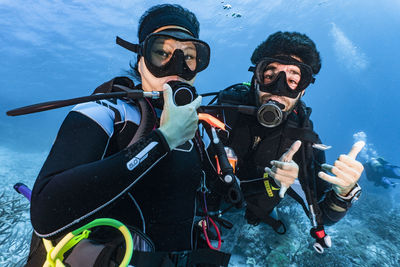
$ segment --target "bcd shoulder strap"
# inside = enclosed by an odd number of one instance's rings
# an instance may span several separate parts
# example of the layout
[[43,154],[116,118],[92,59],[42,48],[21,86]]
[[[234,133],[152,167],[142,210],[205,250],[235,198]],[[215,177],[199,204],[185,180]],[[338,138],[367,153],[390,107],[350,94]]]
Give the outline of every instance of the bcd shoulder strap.
[[[135,99],[136,104],[140,111],[141,117],[140,124],[134,135],[128,145],[128,146],[138,141],[142,137],[152,131],[154,127],[156,122],[156,118],[154,116],[154,112],[148,101],[143,98]],[[130,89],[137,89],[133,81],[127,77],[122,76],[116,77],[104,83],[96,88],[93,94],[106,93],[124,91],[123,89],[112,86],[115,85],[121,85],[126,87]],[[117,119],[119,111],[112,109],[115,113]],[[119,113],[119,119],[121,116]]]
[[116,77],[104,83],[97,87],[93,93],[94,94],[105,93],[116,92],[115,87],[112,86],[115,84],[122,85],[132,89],[136,88],[135,87],[135,85],[133,81],[127,77],[121,76],[117,77]]
[[313,124],[309,117],[311,114],[311,108],[307,107],[304,102],[300,101],[296,110],[298,114],[299,122],[294,122],[290,120],[287,123],[284,130],[284,136],[292,140],[300,140],[304,142],[308,142],[312,144],[316,143],[320,143],[320,139],[317,133],[313,129]]
[[[116,87],[113,87],[114,84],[122,85],[130,88],[133,89],[135,85],[134,85],[133,81],[126,77],[116,77],[102,84],[96,88],[92,94],[98,94],[115,92]],[[109,104],[110,103],[116,105],[117,103],[116,99],[110,99],[106,101],[97,100],[96,103],[100,105],[102,105],[110,109],[114,112],[115,116],[114,125],[120,122],[121,122],[121,115],[118,109]],[[122,90],[117,90],[120,91]]]
[[220,104],[244,105],[249,104],[250,87],[248,83],[239,83],[232,85],[223,90],[221,90],[218,94],[218,98],[217,103]]
[[[247,83],[238,83],[230,86],[222,90],[218,93],[217,104],[220,105],[250,105],[250,85]],[[227,109],[223,109],[218,116],[229,128],[233,129],[237,128],[234,126],[239,123],[240,126],[240,120],[243,119],[239,112],[233,110]],[[225,141],[228,137],[221,136]],[[245,116],[247,119],[248,115]]]

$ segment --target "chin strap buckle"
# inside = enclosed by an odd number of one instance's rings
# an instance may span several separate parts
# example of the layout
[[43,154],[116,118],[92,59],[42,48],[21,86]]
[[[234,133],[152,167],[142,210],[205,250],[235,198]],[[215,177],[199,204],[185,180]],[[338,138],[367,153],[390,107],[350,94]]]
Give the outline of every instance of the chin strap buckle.
[[310,233],[313,238],[315,238],[316,242],[313,245],[313,247],[317,253],[322,254],[324,253],[324,249],[326,248],[330,248],[332,245],[331,237],[325,233],[324,227],[322,226],[317,226],[316,228],[312,228],[310,231]]

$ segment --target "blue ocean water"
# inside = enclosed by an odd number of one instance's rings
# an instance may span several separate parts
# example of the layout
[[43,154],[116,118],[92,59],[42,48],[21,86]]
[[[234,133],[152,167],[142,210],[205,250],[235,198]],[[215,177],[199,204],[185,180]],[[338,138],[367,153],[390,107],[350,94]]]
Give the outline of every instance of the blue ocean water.
[[[400,96],[399,56],[400,2],[395,0],[369,1],[354,0],[254,1],[189,0],[185,1],[172,1],[190,9],[196,14],[201,24],[200,37],[211,45],[212,53],[210,66],[197,77],[195,85],[200,93],[220,90],[234,83],[250,81],[250,56],[255,47],[269,35],[277,31],[296,31],[305,33],[315,41],[322,57],[322,68],[314,84],[307,89],[304,100],[313,110],[312,119],[316,129],[324,143],[333,147],[327,153],[327,160],[330,164],[341,154],[348,152],[355,140],[364,139],[368,146],[359,156],[359,160],[378,155],[395,164],[400,165],[400,119],[398,108]],[[125,74],[130,60],[135,60],[134,55],[115,44],[116,35],[136,43],[137,20],[146,9],[160,1],[100,1],[1,0],[0,5],[0,75],[2,83],[0,89],[0,176],[4,199],[13,198],[12,183],[23,181],[31,186],[51,146],[60,124],[71,107],[18,117],[7,117],[5,112],[11,109],[40,102],[88,95],[100,84],[116,76]],[[326,266],[375,266],[400,266],[400,259],[393,252],[400,248],[400,239],[394,236],[399,228],[394,211],[399,211],[400,187],[388,190],[377,189],[362,176],[360,182],[364,187],[363,197],[351,210],[345,220],[332,227],[333,242],[342,245],[340,250],[333,249],[324,256],[317,255],[309,248],[302,250],[300,244],[296,247],[293,240],[308,240],[308,222],[303,214],[297,210],[282,209],[282,214],[299,213],[299,218],[284,238],[275,236],[268,228],[253,228],[243,225],[247,238],[245,244],[228,245],[234,252],[234,264],[248,266],[302,266],[320,263]],[[9,250],[18,248],[18,238],[15,244],[0,242],[0,266],[13,266],[18,260]],[[27,214],[23,212],[22,229],[30,228]],[[369,257],[357,256],[360,251]],[[344,261],[347,256],[356,260]],[[3,220],[8,213],[1,214]],[[379,264],[378,255],[383,263]]]

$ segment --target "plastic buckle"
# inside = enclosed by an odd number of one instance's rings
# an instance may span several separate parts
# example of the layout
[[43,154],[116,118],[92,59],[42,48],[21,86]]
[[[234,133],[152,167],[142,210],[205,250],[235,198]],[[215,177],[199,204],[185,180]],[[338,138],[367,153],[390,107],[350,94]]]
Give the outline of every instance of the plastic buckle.
[[183,251],[181,252],[171,252],[170,255],[169,254],[171,260],[172,260],[176,267],[184,267],[188,266],[189,252],[187,251]]
[[324,253],[324,249],[322,245],[317,242],[315,242],[313,246],[313,247],[317,253],[322,254]]
[[198,191],[201,193],[205,194],[210,192],[206,186],[202,184],[197,190]]
[[314,244],[313,247],[317,253],[322,254],[324,253],[324,248],[330,248],[332,245],[331,237],[328,235],[326,235],[322,238],[318,238]]
[[206,184],[206,176],[203,170],[203,176],[200,183],[200,187],[196,190],[199,191],[201,193],[206,194],[204,193],[208,193],[210,192],[207,187]]

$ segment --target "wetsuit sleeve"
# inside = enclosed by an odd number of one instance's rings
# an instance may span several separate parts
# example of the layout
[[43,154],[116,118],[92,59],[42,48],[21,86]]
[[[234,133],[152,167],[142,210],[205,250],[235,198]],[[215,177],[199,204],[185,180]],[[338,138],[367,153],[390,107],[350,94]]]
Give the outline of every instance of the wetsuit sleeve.
[[324,200],[320,203],[320,205],[323,215],[323,221],[325,225],[332,225],[336,223],[342,219],[346,214],[348,210],[351,206],[351,202],[344,200],[337,195],[333,190],[331,190],[326,193]]
[[[169,147],[160,131],[155,130],[132,145],[108,157],[104,157],[110,137],[106,130],[93,119],[78,112],[73,111],[68,114],[59,131],[56,139],[34,185],[31,206],[31,220],[34,230],[40,237],[55,238],[77,228],[94,219],[102,216],[113,203],[117,199],[136,183],[169,152]],[[113,124],[113,117],[105,115],[109,123]],[[109,112],[102,107],[100,112]]]

